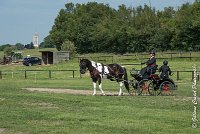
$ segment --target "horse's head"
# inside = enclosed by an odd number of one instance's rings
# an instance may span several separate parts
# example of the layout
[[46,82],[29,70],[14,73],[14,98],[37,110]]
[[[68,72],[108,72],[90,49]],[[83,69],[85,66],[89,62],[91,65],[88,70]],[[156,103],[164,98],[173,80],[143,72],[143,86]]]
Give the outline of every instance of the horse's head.
[[86,59],[81,59],[80,62],[79,67],[80,65],[80,72],[81,74],[85,74],[86,72],[90,61]]

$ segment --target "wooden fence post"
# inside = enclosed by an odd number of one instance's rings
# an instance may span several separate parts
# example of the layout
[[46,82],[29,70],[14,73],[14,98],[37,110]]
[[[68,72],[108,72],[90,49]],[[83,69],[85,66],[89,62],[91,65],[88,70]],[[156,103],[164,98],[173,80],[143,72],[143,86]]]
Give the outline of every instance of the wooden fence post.
[[177,82],[179,79],[179,71],[177,71]]
[[80,78],[82,78],[81,72],[79,70]]
[[194,71],[192,71],[192,81],[194,78]]
[[172,58],[172,52],[171,55],[171,62],[172,60],[173,56]]
[[114,57],[112,55],[112,64],[114,61]]
[[2,71],[0,71],[0,79],[2,79]]
[[[194,78],[194,71],[192,71],[192,81]],[[199,74],[197,74],[197,81],[199,81]]]
[[49,70],[49,77],[51,80],[51,70]]
[[27,79],[27,71],[25,69],[25,79]]
[[75,74],[74,71],[76,70],[73,70],[73,78],[75,77],[74,74]]

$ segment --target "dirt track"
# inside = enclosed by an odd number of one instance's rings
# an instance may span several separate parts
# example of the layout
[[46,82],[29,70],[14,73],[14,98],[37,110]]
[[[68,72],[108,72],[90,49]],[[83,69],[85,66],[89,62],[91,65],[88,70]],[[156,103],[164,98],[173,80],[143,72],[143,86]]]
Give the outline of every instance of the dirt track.
[[0,129],[0,134],[3,134],[5,129],[1,128]]
[[[59,93],[74,94],[87,95],[91,95],[93,94],[93,90],[81,90],[65,89],[59,89],[43,88],[23,88],[29,91],[33,91],[44,92]],[[117,95],[118,91],[114,92],[104,91],[107,96],[113,96]],[[97,91],[97,95],[100,95],[100,91],[98,89]],[[128,95],[127,93],[123,93],[123,95]]]
[[[33,92],[39,92],[54,93],[59,93],[70,94],[85,95],[91,95],[93,94],[93,90],[82,90],[66,89],[61,89],[45,88],[23,88],[23,89]],[[192,101],[193,97],[179,96],[173,96],[173,99],[176,101]],[[107,97],[108,96],[118,96],[118,91],[113,92],[105,91],[104,91]],[[123,92],[123,96],[130,96],[129,94],[125,92],[124,94]],[[98,96],[101,95],[99,90],[97,90],[97,94]],[[196,98],[198,99],[199,102],[200,100],[200,98]],[[2,100],[1,97],[0,100]]]

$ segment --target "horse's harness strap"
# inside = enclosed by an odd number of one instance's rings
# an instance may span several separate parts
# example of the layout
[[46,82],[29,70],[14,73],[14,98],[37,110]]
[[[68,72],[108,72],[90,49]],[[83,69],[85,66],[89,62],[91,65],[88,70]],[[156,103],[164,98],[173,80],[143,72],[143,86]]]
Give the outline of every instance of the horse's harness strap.
[[105,75],[105,69],[103,64],[101,62],[102,68],[102,73],[101,71],[102,74],[102,78],[104,73]]
[[100,72],[102,75],[102,77],[105,72],[105,69],[103,64],[101,62],[99,66],[96,62],[95,64],[95,68],[99,71],[101,70],[98,70],[98,67],[101,66],[102,66],[102,68],[101,72]]

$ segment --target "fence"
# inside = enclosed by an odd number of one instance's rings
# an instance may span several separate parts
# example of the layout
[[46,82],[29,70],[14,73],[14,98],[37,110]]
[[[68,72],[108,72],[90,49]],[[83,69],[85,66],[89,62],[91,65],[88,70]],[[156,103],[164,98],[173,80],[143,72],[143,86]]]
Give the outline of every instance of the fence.
[[90,56],[86,57],[88,56],[79,56],[74,58],[78,58],[77,59],[79,63],[80,59],[85,59],[83,58],[87,59],[91,59],[95,61],[104,62],[109,62],[113,63],[114,61],[114,56],[110,55],[103,55],[99,56],[95,56],[97,57],[93,56],[92,57]]
[[[116,55],[101,55],[94,57],[96,56],[90,57],[92,56],[84,56],[76,57],[78,60],[79,63],[79,60],[85,58],[100,62],[105,62],[110,63],[117,62],[122,61],[120,62],[135,60],[139,61],[148,59],[148,53],[135,53],[137,54],[132,54]],[[158,52],[157,54],[156,52],[156,57],[158,60],[169,59],[167,60],[182,59],[188,59],[190,60],[200,58],[200,53],[198,52],[170,52],[166,53],[162,52]]]
[[[63,79],[63,76],[67,75],[65,72],[69,72],[68,75],[70,77],[70,78],[81,77],[80,72],[79,74],[79,70],[22,70],[10,71],[6,70],[8,71],[0,71],[0,79],[14,79],[12,78],[28,79],[29,77],[31,78],[35,77],[34,78],[38,77],[36,78],[42,78],[40,79],[44,78],[44,79],[46,78],[51,79],[52,77],[57,78],[59,77],[60,78],[62,77]],[[66,78],[65,76],[64,78]],[[76,72],[78,73],[75,73]]]
[[[176,73],[176,79],[177,81],[180,80],[180,74],[181,72],[184,73],[191,73],[191,78],[193,81],[194,77],[194,71],[177,71],[173,71],[173,73]],[[197,79],[199,82],[199,75],[197,75]]]
[[39,72],[43,71],[48,72],[49,79],[53,78],[52,77],[52,72],[59,72],[57,71],[62,72],[72,72],[72,77],[75,78],[75,71],[79,71],[77,70],[24,70],[24,77],[26,80],[28,76],[27,75],[28,72],[36,72],[41,71]]
[[[55,75],[54,77],[54,79],[56,75],[55,72],[59,72],[62,73],[58,75],[57,77],[59,76],[60,79],[60,76],[66,74],[63,72],[71,72],[72,76],[72,78],[79,77],[77,78],[82,78],[82,77],[79,70],[20,70],[20,71],[0,71],[0,79],[6,79],[21,78],[28,79],[31,74],[34,75],[34,78],[39,78],[43,77],[41,75],[39,76],[38,72],[46,72],[47,77],[45,78],[51,79],[53,74]],[[186,74],[190,73],[190,77],[192,81],[194,77],[194,71],[173,71],[173,72],[176,76],[176,80],[182,80],[180,79],[184,77],[181,77],[182,72],[183,73],[188,73]],[[16,76],[17,77],[13,76],[17,74],[17,73],[18,72],[18,77]],[[199,82],[199,76],[198,74],[197,79]],[[7,76],[7,77],[4,75],[10,75],[10,77]],[[20,74],[21,77],[19,77],[19,74]],[[75,76],[75,72],[77,72],[76,74]],[[136,64],[139,65],[141,64]],[[71,79],[71,74],[70,77]],[[187,77],[188,79],[188,74]]]

